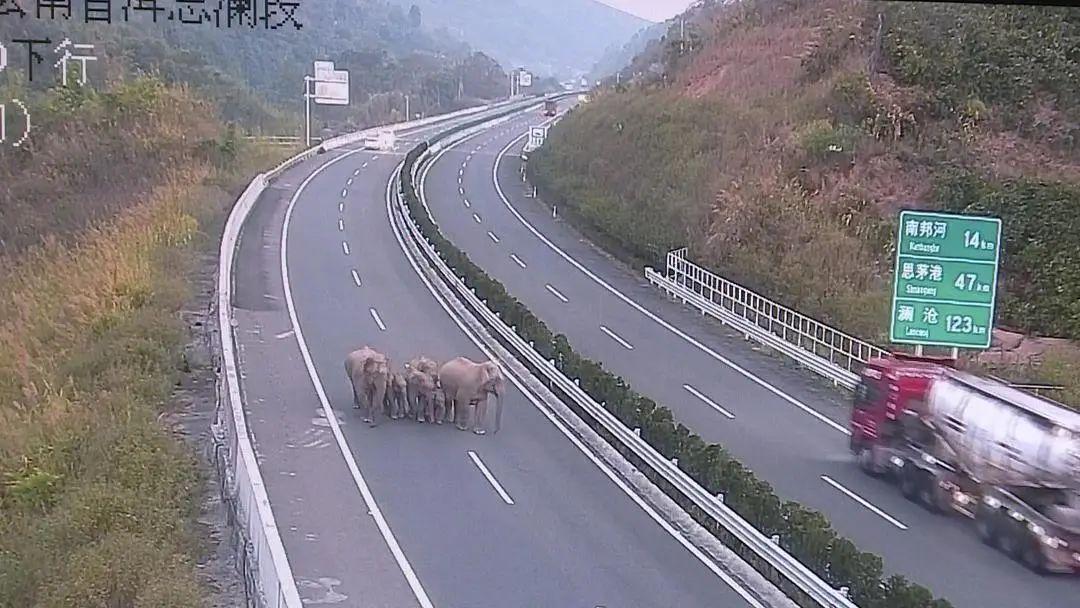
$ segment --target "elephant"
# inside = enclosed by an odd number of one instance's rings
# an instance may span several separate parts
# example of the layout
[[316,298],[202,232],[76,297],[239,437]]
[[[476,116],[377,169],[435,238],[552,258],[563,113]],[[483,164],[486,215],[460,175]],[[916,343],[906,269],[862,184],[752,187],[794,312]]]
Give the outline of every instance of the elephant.
[[407,384],[405,375],[398,372],[392,372],[388,378],[384,404],[386,415],[393,419],[401,419],[407,416]]
[[390,375],[390,358],[367,345],[347,355],[344,364],[345,370],[352,387],[354,399],[354,407],[362,410],[364,416],[363,420],[371,426],[377,426],[377,414],[384,404]]
[[443,424],[444,421],[452,420],[452,416],[447,410],[445,393],[440,384],[433,393],[433,407],[436,424]]
[[457,428],[462,431],[467,430],[471,419],[473,432],[478,435],[483,435],[487,432],[483,427],[487,406],[487,398],[491,393],[496,396],[496,403],[494,432],[498,432],[501,426],[501,418],[504,395],[506,391],[506,379],[497,363],[493,361],[478,363],[463,357],[458,357],[443,364],[439,370],[438,375],[448,408],[454,408],[454,418]]
[[433,394],[438,388],[438,364],[429,358],[421,356],[411,360],[405,364],[405,369],[407,413],[411,416],[415,414],[417,422],[424,422],[425,418],[431,422],[443,423],[435,416]]

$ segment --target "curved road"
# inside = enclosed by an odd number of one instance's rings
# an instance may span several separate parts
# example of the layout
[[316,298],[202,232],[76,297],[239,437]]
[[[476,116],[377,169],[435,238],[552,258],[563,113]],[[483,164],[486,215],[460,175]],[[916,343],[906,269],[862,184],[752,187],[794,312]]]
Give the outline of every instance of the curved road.
[[1067,577],[1038,577],[980,542],[967,522],[938,517],[903,499],[896,489],[863,475],[850,460],[846,427],[847,404],[839,393],[784,361],[761,353],[737,336],[669,301],[637,274],[617,264],[552,215],[551,207],[524,195],[519,156],[528,127],[545,119],[536,111],[443,151],[422,182],[428,205],[444,234],[556,331],[565,334],[577,350],[630,381],[637,390],[672,409],[677,418],[707,440],[719,443],[771,484],[782,498],[792,499],[826,513],[835,528],[862,548],[883,556],[887,572],[900,572],[960,607],[1014,606],[1056,608],[1075,604],[1079,585]]
[[402,142],[394,153],[351,150],[324,155],[284,176],[257,206],[241,244],[236,281],[245,392],[257,448],[294,574],[307,600],[339,606],[448,606],[453,608],[508,606],[723,606],[758,605],[747,592],[730,584],[635,502],[516,387],[507,396],[503,431],[483,438],[442,426],[388,420],[374,430],[360,423],[341,364],[348,351],[368,343],[389,354],[397,366],[418,353],[444,360],[460,354],[479,360],[484,355],[429,290],[403,254],[387,213],[392,178],[409,144]]

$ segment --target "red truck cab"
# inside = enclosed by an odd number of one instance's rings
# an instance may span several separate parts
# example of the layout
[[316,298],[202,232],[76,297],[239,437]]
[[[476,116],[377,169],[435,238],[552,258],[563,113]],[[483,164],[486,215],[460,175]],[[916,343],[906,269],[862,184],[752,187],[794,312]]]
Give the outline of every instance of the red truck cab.
[[925,414],[925,402],[932,380],[946,368],[955,367],[955,360],[950,358],[916,356],[903,353],[894,353],[888,356],[870,359],[863,368],[854,394],[850,423],[852,453],[861,454],[878,446],[887,447],[896,435],[895,431],[906,411],[919,416]]

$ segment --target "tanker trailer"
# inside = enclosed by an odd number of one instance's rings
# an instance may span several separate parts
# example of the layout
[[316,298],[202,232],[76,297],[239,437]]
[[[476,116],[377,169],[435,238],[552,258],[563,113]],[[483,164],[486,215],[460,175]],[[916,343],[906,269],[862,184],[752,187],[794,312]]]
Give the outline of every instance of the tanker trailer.
[[958,512],[974,520],[977,533],[984,542],[1023,562],[1035,572],[1080,572],[1080,414],[1063,404],[1010,387],[1005,383],[950,369],[930,381],[925,401],[907,412],[901,425],[903,439],[889,461],[904,495],[936,512]]

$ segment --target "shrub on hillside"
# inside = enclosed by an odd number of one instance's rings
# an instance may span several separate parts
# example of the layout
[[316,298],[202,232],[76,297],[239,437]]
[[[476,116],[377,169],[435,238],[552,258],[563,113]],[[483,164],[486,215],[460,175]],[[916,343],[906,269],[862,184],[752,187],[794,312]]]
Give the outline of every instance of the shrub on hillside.
[[[1013,108],[1026,107],[1039,92],[1055,95],[1061,108],[1069,108],[1074,117],[1080,100],[1080,56],[1070,50],[1080,47],[1080,13],[1072,9],[1057,7],[956,5],[945,3],[896,3],[885,6],[886,18],[885,51],[895,75],[902,83],[921,85],[938,95],[940,113],[944,116],[953,114],[971,97]],[[1002,118],[1016,123],[1022,116],[1014,112],[1004,112]]]
[[1046,183],[1023,179],[1007,180],[999,182],[988,181],[977,174],[966,170],[947,170],[940,173],[935,184],[935,195],[939,204],[950,211],[1000,217],[1003,222],[1003,291],[999,307],[1001,319],[1008,325],[1037,333],[1080,339],[1080,186],[1066,183]]
[[836,164],[850,162],[854,155],[857,144],[862,134],[858,128],[845,124],[834,125],[829,119],[817,119],[804,125],[797,130],[796,137],[801,148],[807,159],[812,162],[826,162]]

